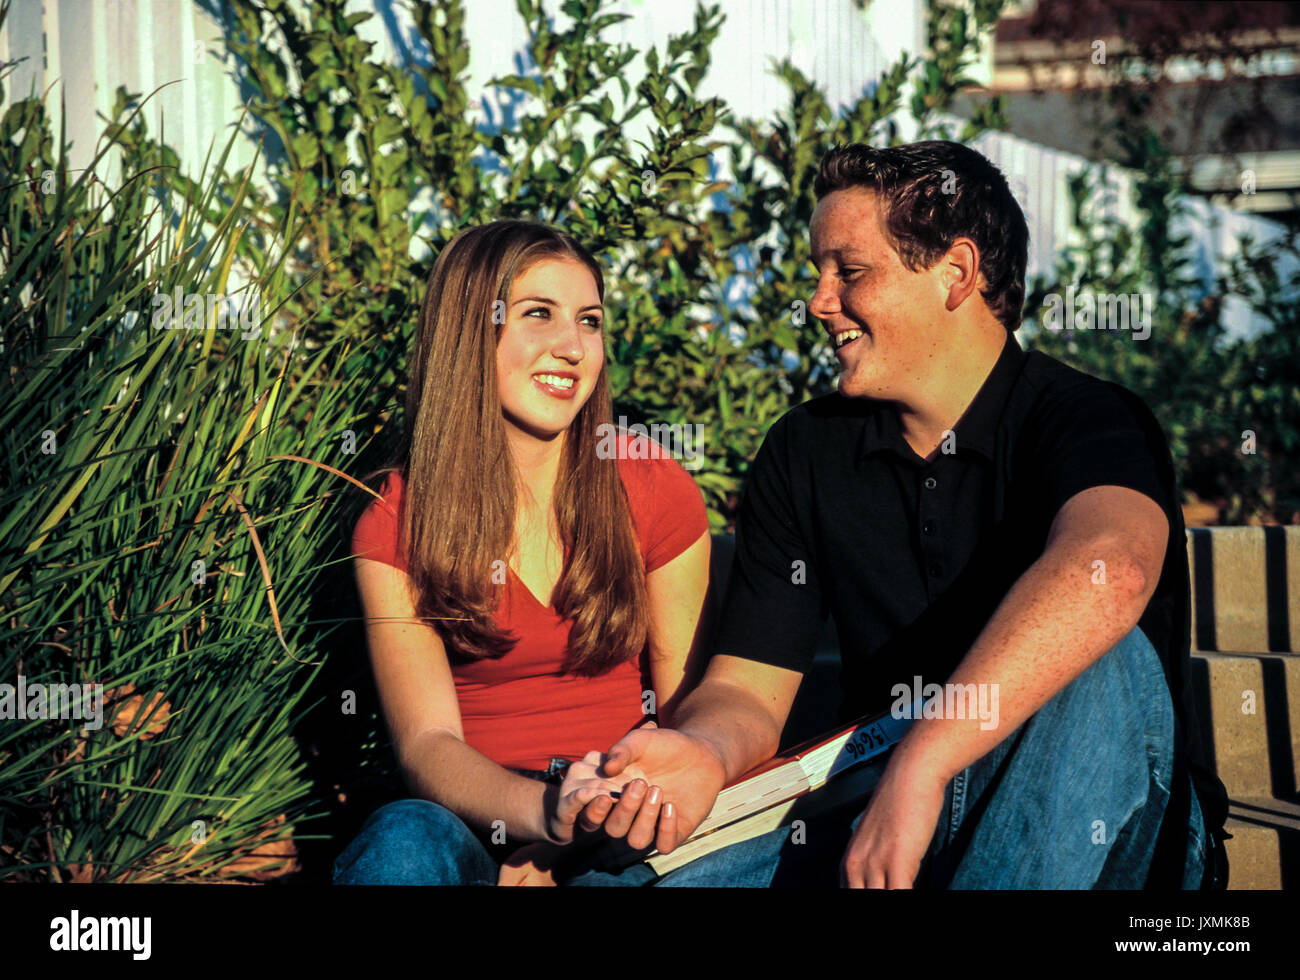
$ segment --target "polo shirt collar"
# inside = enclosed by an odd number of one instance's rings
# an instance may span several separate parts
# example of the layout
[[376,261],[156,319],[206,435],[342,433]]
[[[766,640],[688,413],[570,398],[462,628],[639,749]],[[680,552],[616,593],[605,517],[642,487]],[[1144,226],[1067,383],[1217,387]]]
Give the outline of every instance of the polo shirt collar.
[[[994,366],[964,414],[954,428],[958,447],[978,452],[990,460],[994,458],[998,426],[1009,395],[1019,375],[1025,354],[1012,333],[1008,330],[1003,348]],[[884,451],[893,452],[905,459],[917,458],[903,436],[896,406],[891,403],[875,403],[863,427],[859,454],[865,456]]]
[[1002,352],[978,393],[954,428],[957,446],[973,450],[992,460],[994,457],[998,427],[1009,395],[1019,376],[1025,354],[1012,333],[1008,331]]
[[[890,402],[875,402],[870,405],[875,409],[868,414],[861,435],[860,456],[867,456],[882,452],[892,452],[904,459],[915,458],[915,454],[903,438],[896,406]],[[845,399],[851,403],[859,399]]]

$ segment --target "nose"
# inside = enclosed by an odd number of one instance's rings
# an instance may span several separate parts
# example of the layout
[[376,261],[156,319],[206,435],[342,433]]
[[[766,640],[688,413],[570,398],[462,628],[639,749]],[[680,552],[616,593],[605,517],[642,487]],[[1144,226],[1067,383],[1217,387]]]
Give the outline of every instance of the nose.
[[550,352],[556,357],[575,365],[581,362],[586,355],[581,336],[581,328],[576,320],[569,318],[557,319],[556,334]]
[[823,275],[819,278],[817,288],[809,305],[810,312],[819,319],[824,320],[840,312],[840,306],[837,295],[830,285],[828,276]]

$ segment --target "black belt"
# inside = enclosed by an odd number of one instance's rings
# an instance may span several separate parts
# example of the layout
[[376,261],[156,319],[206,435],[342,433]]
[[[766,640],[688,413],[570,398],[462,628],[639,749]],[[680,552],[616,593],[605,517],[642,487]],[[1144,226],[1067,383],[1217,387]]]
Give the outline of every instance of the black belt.
[[550,762],[548,770],[511,769],[511,771],[528,778],[557,785],[561,784],[572,761],[563,758],[553,757]]

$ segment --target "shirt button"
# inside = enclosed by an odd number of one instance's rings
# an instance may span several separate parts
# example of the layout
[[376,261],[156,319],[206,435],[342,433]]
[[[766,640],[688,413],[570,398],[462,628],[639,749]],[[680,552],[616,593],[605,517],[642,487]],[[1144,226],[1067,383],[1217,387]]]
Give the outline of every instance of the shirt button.
[[922,526],[923,533],[927,535],[932,535],[936,533],[937,525],[934,520],[926,520]]
[[934,490],[937,486],[937,479],[932,476],[928,476],[923,481],[923,487],[928,490]]
[[943,573],[943,566],[938,563],[931,563],[928,568],[929,576],[936,578],[942,577]]

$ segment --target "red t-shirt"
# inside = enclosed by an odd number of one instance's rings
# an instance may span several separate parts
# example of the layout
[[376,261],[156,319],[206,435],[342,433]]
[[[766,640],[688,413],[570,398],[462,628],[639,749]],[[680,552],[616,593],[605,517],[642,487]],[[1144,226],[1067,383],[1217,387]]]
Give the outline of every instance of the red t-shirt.
[[[510,568],[494,622],[520,639],[509,653],[499,658],[451,664],[466,743],[501,765],[512,768],[547,769],[552,756],[578,760],[591,750],[605,751],[644,717],[642,703],[644,655],[593,678],[561,674],[571,624],[536,598]],[[630,458],[633,447],[640,456],[649,441],[638,438],[638,448],[620,434],[619,465],[647,574],[670,562],[708,530],[708,523],[702,496],[691,475],[673,458]],[[373,502],[358,521],[352,540],[352,554],[407,569],[396,548],[403,479],[392,473],[381,490],[384,499]]]

